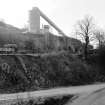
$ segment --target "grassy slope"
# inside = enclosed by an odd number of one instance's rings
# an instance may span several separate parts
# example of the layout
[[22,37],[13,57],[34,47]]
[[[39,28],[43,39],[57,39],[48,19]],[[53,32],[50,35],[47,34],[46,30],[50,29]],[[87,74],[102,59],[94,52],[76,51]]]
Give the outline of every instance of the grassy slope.
[[[7,62],[10,66],[10,70],[9,72],[5,71],[2,70],[1,65],[0,68],[0,92],[12,92],[25,91],[36,90],[46,88],[56,87],[63,86],[78,85],[82,85],[92,83],[96,80],[98,73],[97,73],[88,66],[82,62],[76,57],[68,53],[63,52],[62,54],[56,55],[41,57],[37,57],[21,56],[26,66],[27,70],[27,72],[25,72],[20,63],[12,56],[0,56],[0,65],[4,62]],[[91,70],[91,74],[90,72]]]

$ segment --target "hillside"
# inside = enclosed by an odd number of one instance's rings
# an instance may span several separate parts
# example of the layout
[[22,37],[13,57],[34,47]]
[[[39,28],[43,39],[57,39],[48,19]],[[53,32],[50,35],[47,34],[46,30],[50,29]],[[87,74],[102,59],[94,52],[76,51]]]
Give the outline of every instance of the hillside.
[[3,56],[5,55],[0,55],[0,93],[7,93],[25,91],[39,90],[42,89],[51,88],[65,86],[69,86],[82,85],[89,84],[100,81],[103,79],[98,79],[102,76],[98,74],[97,73],[94,68],[92,68],[88,66],[84,63],[79,60],[76,55],[69,54],[69,52],[60,52],[62,53],[43,55],[43,54],[35,57],[27,55],[11,55]]
[[[96,77],[95,76],[93,77],[94,73],[95,75],[94,69],[91,75],[89,72],[92,69],[85,64],[85,63],[80,60],[79,60],[77,56],[72,53],[74,53],[70,48],[72,45],[74,49],[78,49],[80,48],[82,44],[79,40],[72,38],[66,37],[66,40],[69,50],[65,48],[65,37],[56,36],[51,33],[42,35],[42,34],[23,33],[18,29],[9,25],[3,25],[1,26],[0,27],[0,46],[7,44],[15,43],[16,44],[22,49],[26,49],[30,50],[30,49],[34,51],[37,50],[36,53],[40,53],[42,54],[35,56],[31,55],[0,55],[0,92],[3,93],[24,91],[37,90],[43,89],[46,88],[58,87],[62,86],[79,85],[89,84],[94,82]],[[26,50],[26,53],[30,53]]]

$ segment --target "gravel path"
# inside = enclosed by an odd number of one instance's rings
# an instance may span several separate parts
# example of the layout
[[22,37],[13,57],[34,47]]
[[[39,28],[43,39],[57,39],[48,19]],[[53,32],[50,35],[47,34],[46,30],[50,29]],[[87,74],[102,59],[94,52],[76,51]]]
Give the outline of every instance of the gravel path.
[[0,94],[0,101],[4,100],[8,100],[23,99],[33,98],[42,97],[50,97],[62,95],[70,95],[74,94],[75,95],[90,94],[96,91],[98,91],[105,88],[105,84],[97,84],[95,85],[78,86],[66,87],[52,89],[44,90],[29,92],[20,93],[8,94]]

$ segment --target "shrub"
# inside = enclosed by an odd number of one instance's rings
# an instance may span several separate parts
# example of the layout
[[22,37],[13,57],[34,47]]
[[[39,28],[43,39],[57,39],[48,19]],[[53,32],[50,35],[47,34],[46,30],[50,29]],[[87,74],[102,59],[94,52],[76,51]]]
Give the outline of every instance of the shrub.
[[94,54],[89,56],[88,62],[91,64],[96,66],[96,68],[99,68],[97,69],[99,73],[100,71],[100,73],[105,75],[105,69],[104,71],[105,67],[105,46],[102,46],[100,47],[95,50],[94,49]]

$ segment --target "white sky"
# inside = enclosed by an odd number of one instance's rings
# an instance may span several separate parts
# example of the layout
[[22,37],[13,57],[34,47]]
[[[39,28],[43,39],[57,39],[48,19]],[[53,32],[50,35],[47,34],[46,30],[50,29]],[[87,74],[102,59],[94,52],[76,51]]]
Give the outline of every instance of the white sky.
[[99,24],[99,25],[104,28],[105,26],[105,0],[0,0],[0,19],[4,19],[4,21],[17,27],[21,27],[20,28],[24,26],[24,24],[26,24],[28,20],[28,11],[34,7],[39,7],[39,9],[45,13],[49,18],[67,34],[71,33],[73,30],[74,26],[78,20],[79,20],[84,17],[84,16],[88,14],[94,17],[96,22],[98,22],[95,24]]

